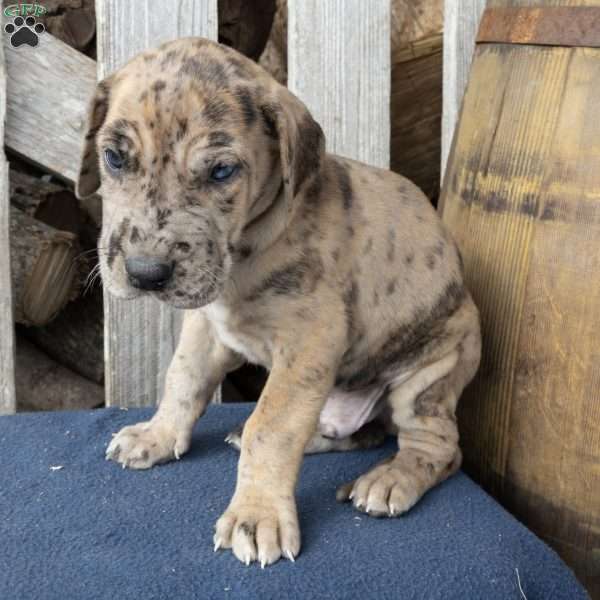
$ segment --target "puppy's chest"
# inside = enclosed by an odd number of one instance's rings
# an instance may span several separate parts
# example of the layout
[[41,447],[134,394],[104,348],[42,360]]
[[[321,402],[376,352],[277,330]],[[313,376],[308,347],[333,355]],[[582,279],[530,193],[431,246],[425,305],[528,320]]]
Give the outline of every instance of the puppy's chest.
[[222,344],[245,357],[249,362],[270,368],[272,363],[271,354],[271,348],[268,337],[268,327],[255,315],[253,319],[238,307],[231,307],[218,302],[214,302],[205,308],[205,313],[213,326],[216,334]]

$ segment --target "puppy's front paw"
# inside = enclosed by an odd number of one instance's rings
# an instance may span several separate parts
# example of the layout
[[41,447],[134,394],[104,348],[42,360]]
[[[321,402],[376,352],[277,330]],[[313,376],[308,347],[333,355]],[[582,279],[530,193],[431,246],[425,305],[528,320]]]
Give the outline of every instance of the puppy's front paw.
[[189,441],[178,439],[174,430],[162,423],[149,421],[125,427],[112,439],[106,451],[106,458],[121,463],[125,467],[137,469],[147,469],[156,464],[163,463],[179,457],[189,449]]
[[226,511],[216,523],[214,539],[215,551],[221,548],[232,548],[234,555],[242,562],[247,565],[254,561],[258,561],[262,568],[277,561],[282,556],[293,562],[300,551],[300,533],[295,502],[292,496],[280,496],[272,497],[255,492],[247,493],[242,492],[235,495]]

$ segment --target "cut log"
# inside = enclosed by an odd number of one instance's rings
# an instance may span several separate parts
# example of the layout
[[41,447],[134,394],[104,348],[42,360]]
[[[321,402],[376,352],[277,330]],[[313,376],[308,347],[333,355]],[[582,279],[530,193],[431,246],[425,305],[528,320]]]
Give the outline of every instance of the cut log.
[[17,340],[16,365],[16,387],[17,411],[33,411],[87,409],[102,406],[104,399],[104,392],[102,386],[87,380],[55,362],[28,341],[19,336]]
[[82,52],[93,39],[95,34],[95,25],[94,0],[85,0],[76,7],[72,6],[58,6],[54,12],[49,14],[42,19],[46,27],[47,31],[68,45]]
[[71,190],[59,183],[49,182],[44,179],[11,169],[10,174],[10,197],[12,205],[40,221],[62,231],[67,231],[78,235],[83,250],[88,250],[96,247],[99,234],[99,226],[95,216],[90,214],[88,210],[82,210],[82,206]]
[[103,309],[102,290],[99,285],[92,290],[66,305],[64,309],[47,325],[40,327],[20,327],[20,333],[25,336],[43,350],[53,359],[80,375],[99,384],[103,384],[104,380]]
[[80,249],[77,237],[72,233],[57,230],[31,217],[18,209],[11,207],[10,214],[10,248],[13,290],[14,319],[19,323],[42,325],[48,323],[68,301],[76,297],[80,284],[80,279],[78,270]]
[[34,217],[40,204],[44,202],[48,196],[62,191],[64,188],[60,185],[46,181],[42,179],[16,170],[11,167],[9,175],[10,195],[11,204],[15,207],[28,214],[29,216]]
[[219,42],[234,48],[254,60],[258,60],[265,47],[271,28],[276,6],[275,0],[254,0],[250,2],[243,0],[218,0],[219,31]]

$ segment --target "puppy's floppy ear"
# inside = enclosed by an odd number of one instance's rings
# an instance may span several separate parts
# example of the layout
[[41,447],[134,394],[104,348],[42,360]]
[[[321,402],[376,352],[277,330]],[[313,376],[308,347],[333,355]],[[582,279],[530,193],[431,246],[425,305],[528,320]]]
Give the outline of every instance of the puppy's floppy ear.
[[96,145],[96,134],[105,121],[108,109],[111,84],[110,77],[98,83],[94,95],[89,103],[86,128],[78,177],[76,184],[76,196],[80,199],[86,198],[97,191],[100,185],[99,160]]
[[266,101],[261,107],[267,134],[279,141],[281,167],[286,200],[289,209],[291,213],[294,198],[298,193],[305,182],[313,176],[318,176],[325,149],[325,137],[319,124],[315,121],[306,107],[299,99],[283,86],[277,85]]

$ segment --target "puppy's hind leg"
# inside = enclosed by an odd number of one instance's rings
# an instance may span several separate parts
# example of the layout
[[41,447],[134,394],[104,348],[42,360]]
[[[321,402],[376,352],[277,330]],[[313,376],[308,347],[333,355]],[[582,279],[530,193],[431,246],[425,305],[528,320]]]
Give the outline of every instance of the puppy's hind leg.
[[455,415],[456,403],[464,387],[473,376],[479,361],[478,338],[465,339],[457,348],[438,361],[422,369],[408,380],[390,391],[389,400],[393,423],[398,429],[399,452],[354,481],[338,489],[337,498],[341,501],[351,499],[355,507],[373,516],[397,516],[407,511],[431,488],[457,471],[461,462],[461,454],[458,444],[459,437]]

